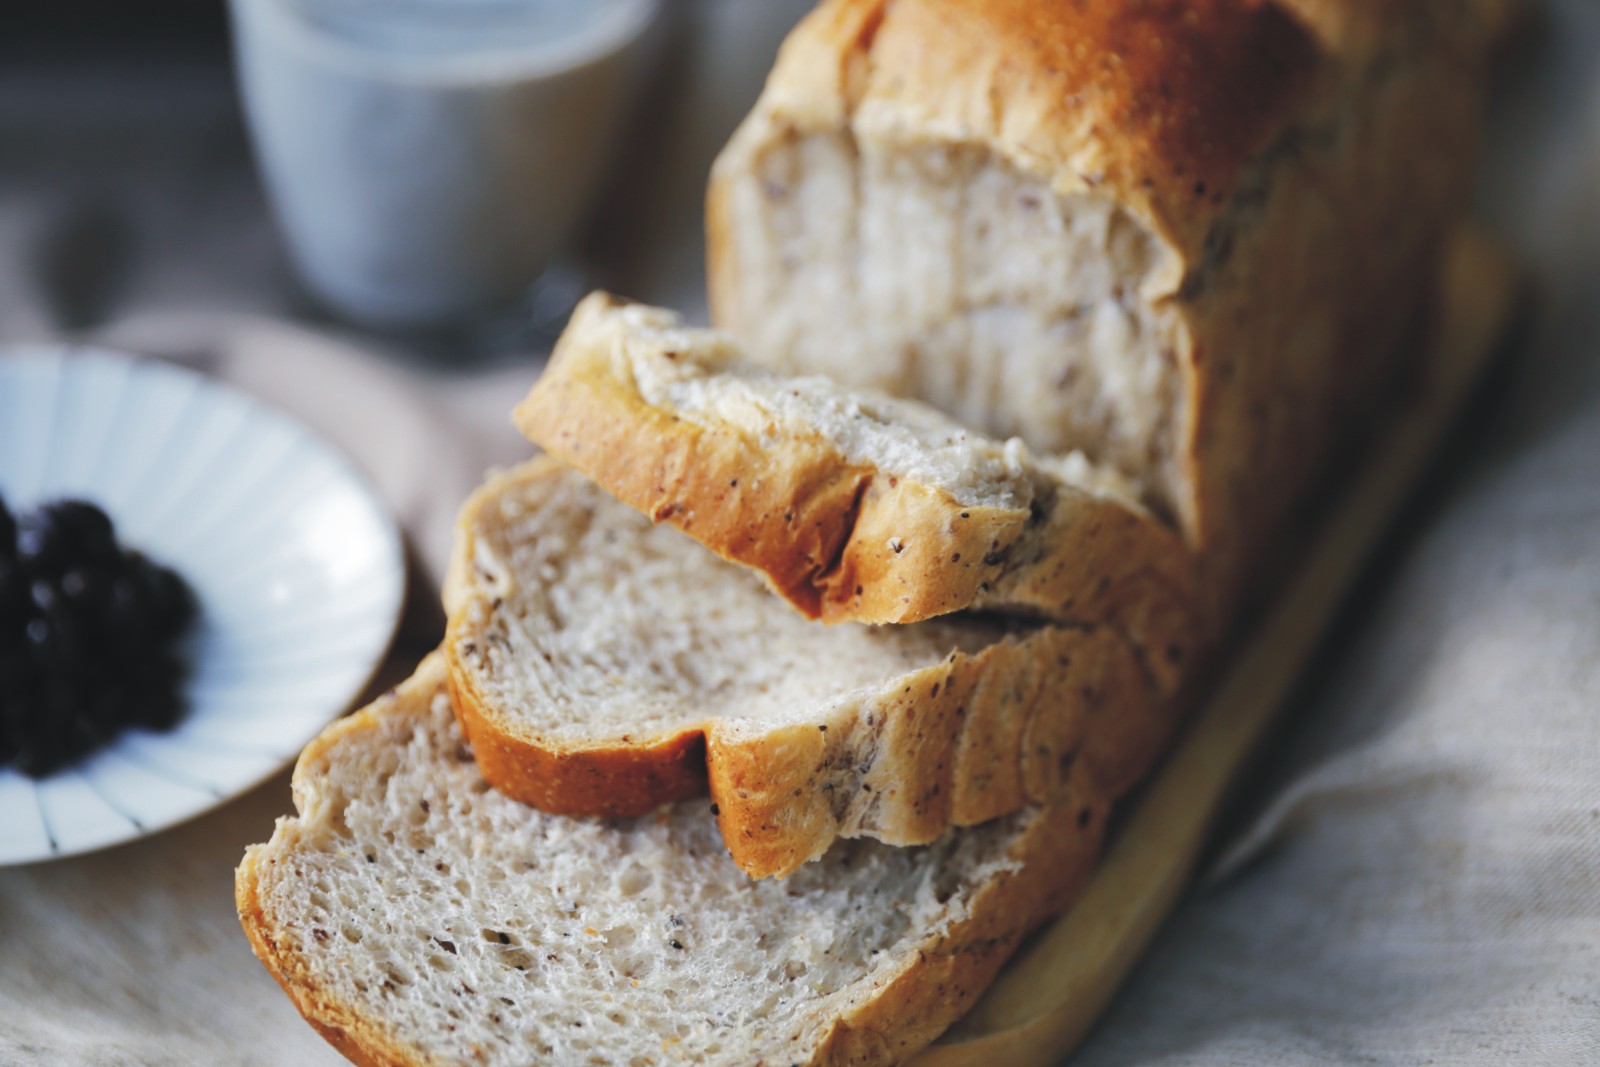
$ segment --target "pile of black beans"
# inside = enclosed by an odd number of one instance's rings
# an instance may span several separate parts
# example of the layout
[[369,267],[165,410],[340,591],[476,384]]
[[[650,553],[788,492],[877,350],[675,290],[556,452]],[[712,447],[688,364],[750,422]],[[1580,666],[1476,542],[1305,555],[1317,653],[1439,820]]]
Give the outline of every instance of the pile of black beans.
[[170,730],[186,711],[181,688],[187,670],[178,642],[197,616],[197,603],[189,587],[176,573],[118,544],[113,524],[101,508],[82,500],[60,500],[14,516],[0,499],[0,767],[10,764],[32,778],[46,777],[109,743],[129,727]]

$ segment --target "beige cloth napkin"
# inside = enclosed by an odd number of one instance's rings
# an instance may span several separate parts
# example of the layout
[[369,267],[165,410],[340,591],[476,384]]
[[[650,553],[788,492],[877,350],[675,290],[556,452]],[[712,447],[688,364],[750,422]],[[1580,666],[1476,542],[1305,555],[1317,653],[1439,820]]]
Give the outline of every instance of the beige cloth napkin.
[[[1520,87],[1500,110],[1490,153],[1485,212],[1521,252],[1540,298],[1496,399],[1473,419],[1450,472],[1427,493],[1399,546],[1358,601],[1345,635],[1286,713],[1285,738],[1266,755],[1262,780],[1213,870],[1177,914],[1075,1062],[1080,1065],[1527,1064],[1585,1067],[1600,1063],[1600,10],[1592,0],[1553,0]],[[264,839],[290,804],[285,775],[189,825],[98,855],[0,872],[0,1066],[9,1067],[195,1067],[216,1064],[310,1067],[343,1063],[300,1019],[250,952],[232,911],[232,869],[246,844]],[[196,364],[297,412],[353,454],[403,520],[420,565],[413,613],[395,653],[395,670],[438,635],[429,597],[448,539],[450,513],[488,465],[527,454],[505,423],[507,408],[532,376],[532,363],[484,376],[432,373],[388,360],[349,340],[256,317],[148,314],[123,318],[104,340]],[[657,256],[626,288],[639,296],[694,301],[693,237],[657,241]],[[49,323],[20,312],[0,322],[5,336],[48,336]],[[0,201],[0,247],[27,222]],[[0,254],[0,289],[24,275]]]

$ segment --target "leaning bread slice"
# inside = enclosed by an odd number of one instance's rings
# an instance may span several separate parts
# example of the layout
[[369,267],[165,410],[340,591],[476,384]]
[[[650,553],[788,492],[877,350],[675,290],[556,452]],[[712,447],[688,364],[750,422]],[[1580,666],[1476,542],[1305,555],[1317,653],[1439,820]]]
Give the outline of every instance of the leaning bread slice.
[[1131,787],[1154,758],[1174,723],[1174,705],[1151,688],[1126,642],[1112,630],[963,617],[898,627],[821,626],[788,609],[749,571],[722,561],[673,528],[652,524],[570,469],[544,457],[492,479],[464,505],[446,596],[450,619],[445,645],[459,715],[487,780],[513,798],[561,814],[631,816],[707,791],[734,861],[753,876],[785,875],[825,852],[838,837],[871,837],[896,845],[926,844],[953,826],[972,825],[1083,789],[1113,797]]
[[451,712],[442,659],[434,656],[400,689],[329,729],[302,754],[293,779],[297,815],[280,820],[271,841],[248,850],[235,878],[238,913],[255,950],[312,1025],[355,1063],[388,1067],[522,1067],[527,1064],[890,1064],[931,1041],[972,1003],[1025,933],[1071,898],[1094,861],[1105,819],[1103,803],[1076,797],[1065,807],[1031,810],[912,850],[848,841],[785,882],[753,882],[727,859],[701,801],[631,820],[604,822],[549,815],[501,796],[482,778]]
[[1165,688],[1177,686],[1197,639],[1193,561],[1176,532],[1145,511],[1128,488],[1076,455],[1035,460],[1018,441],[1002,442],[973,434],[926,405],[841,387],[822,377],[785,377],[743,360],[736,342],[721,332],[685,328],[673,313],[596,293],[580,304],[541,378],[515,412],[523,433],[650,517],[680,527],[718,553],[764,573],[775,589],[809,617],[877,623],[907,623],[969,608],[1031,614],[1058,621],[1110,623],[1128,635]]

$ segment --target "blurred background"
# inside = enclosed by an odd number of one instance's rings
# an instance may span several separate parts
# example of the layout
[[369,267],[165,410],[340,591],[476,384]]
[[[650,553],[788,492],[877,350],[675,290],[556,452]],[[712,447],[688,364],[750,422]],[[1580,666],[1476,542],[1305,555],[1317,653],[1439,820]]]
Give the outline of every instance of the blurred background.
[[[256,160],[281,149],[275,142],[253,148],[234,63],[228,6],[203,0],[170,0],[144,5],[70,0],[51,5],[11,5],[0,28],[0,340],[33,340],[92,331],[133,316],[182,311],[273,316],[338,329],[354,324],[401,355],[458,364],[508,359],[539,346],[576,287],[606,286],[696,312],[702,309],[700,203],[709,160],[756,96],[781,36],[810,5],[802,0],[643,0],[643,28],[600,46],[626,52],[615,130],[594,118],[611,104],[589,91],[511,114],[524,140],[544,138],[543,153],[574,161],[595,150],[604,158],[584,195],[553,208],[563,235],[547,302],[464,310],[433,323],[373,323],[332,305],[296,272],[293,248],[276,222]],[[234,6],[242,54],[256,58],[263,85],[299,45],[276,45],[245,13],[268,8],[299,11],[293,0],[266,5],[247,0]],[[481,0],[458,10],[485,13],[483,35],[453,43],[458,52],[514,51],[517,31],[532,37],[540,28],[497,25],[509,4]],[[569,75],[565,58],[533,57],[527,70],[484,76],[479,96],[488,98]],[[372,74],[372,81],[404,80],[439,58],[400,42],[390,69]],[[416,167],[425,166],[431,128],[392,121],[395,154],[418,150]],[[314,141],[287,146],[290,167],[340,166],[320,159],[330,149]],[[301,114],[302,125],[339,100],[340,86],[325,89]],[[537,174],[518,193],[536,205],[552,196]],[[347,179],[376,189],[386,183],[371,169]],[[382,124],[386,99],[354,118]],[[615,3],[544,5],[578,11],[628,5]],[[399,22],[428,4],[393,4]],[[442,98],[453,88],[446,73],[429,89]],[[362,153],[352,150],[341,163],[360,169]],[[338,44],[338,25],[318,28]],[[359,40],[350,52],[383,50]],[[323,70],[346,61],[316,57]],[[320,5],[360,11],[360,3]],[[557,26],[581,38],[583,26]],[[609,90],[611,75],[590,83]]]

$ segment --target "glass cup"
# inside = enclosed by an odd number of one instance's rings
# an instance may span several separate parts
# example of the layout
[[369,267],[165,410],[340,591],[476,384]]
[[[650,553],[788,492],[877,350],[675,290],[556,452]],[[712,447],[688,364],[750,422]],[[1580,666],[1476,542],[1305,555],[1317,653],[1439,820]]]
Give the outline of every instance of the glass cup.
[[532,284],[579,222],[599,185],[648,61],[643,43],[662,0],[231,0],[238,77],[259,165],[293,262],[312,293],[343,317],[382,329],[450,324],[512,300]]

